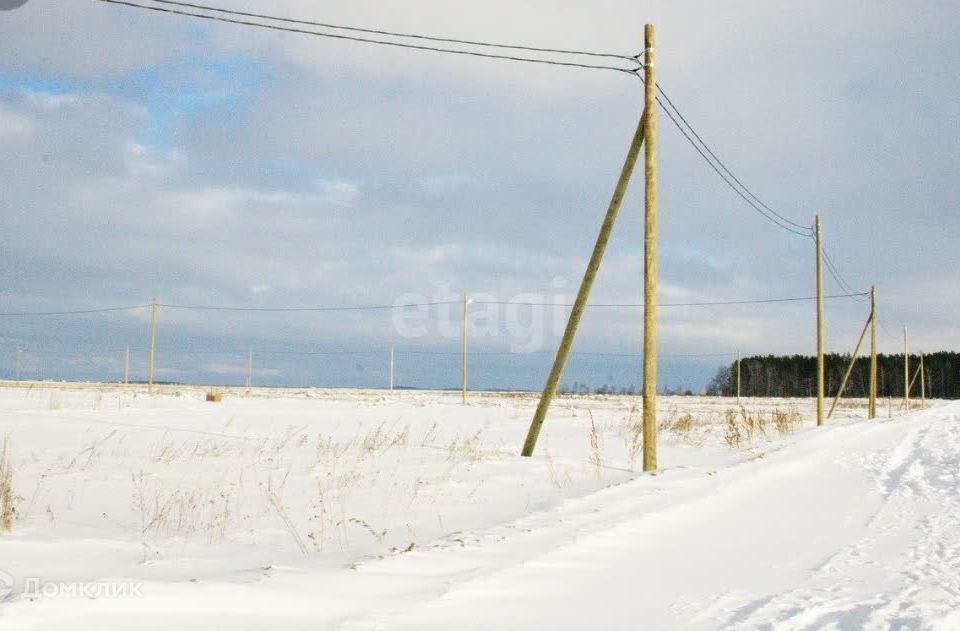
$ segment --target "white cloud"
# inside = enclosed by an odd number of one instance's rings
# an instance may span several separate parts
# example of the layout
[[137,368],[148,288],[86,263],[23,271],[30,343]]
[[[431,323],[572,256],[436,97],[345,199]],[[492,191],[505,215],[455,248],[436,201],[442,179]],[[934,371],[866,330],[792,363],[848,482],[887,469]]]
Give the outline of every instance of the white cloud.
[[[0,141],[9,152],[0,166],[4,227],[0,245],[21,285],[4,290],[18,300],[108,303],[160,294],[183,302],[305,305],[391,302],[399,293],[451,288],[498,293],[553,292],[553,277],[563,276],[574,293],[639,113],[640,83],[621,77],[428,55],[218,26],[87,3],[35,0],[4,17],[0,49]],[[799,8],[776,3],[561,2],[544,0],[443,3],[414,0],[311,4],[287,0],[272,4],[270,12],[395,29],[633,53],[639,50],[643,21],[658,24],[661,81],[705,138],[758,195],[800,222],[822,210],[828,243],[852,284],[880,284],[884,318],[929,323],[925,347],[952,344],[945,314],[960,308],[960,297],[937,289],[952,284],[958,174],[953,136],[943,133],[960,117],[957,78],[941,60],[957,34],[956,7],[859,7],[822,1]],[[812,245],[769,226],[727,189],[661,115],[660,158],[661,300],[668,301],[809,295],[812,290]],[[712,310],[662,311],[662,347],[763,343],[770,349],[808,351],[810,310],[804,302],[789,310],[758,308],[748,317]],[[622,211],[593,295],[607,301],[636,302],[642,283],[642,199],[638,172]],[[637,314],[591,315],[581,340],[634,345],[639,330]],[[368,320],[344,319],[276,326],[276,332],[365,332]],[[830,307],[831,339],[841,347],[863,316],[858,305]],[[263,9],[254,1],[224,0],[223,6]],[[183,319],[184,324],[214,328],[208,321]],[[893,40],[902,52],[888,55]]]

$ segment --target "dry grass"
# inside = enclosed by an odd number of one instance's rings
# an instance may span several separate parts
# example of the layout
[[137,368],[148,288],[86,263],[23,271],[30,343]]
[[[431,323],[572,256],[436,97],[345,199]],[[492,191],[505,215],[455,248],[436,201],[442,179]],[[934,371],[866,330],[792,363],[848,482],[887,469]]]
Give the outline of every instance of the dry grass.
[[742,407],[738,410],[734,409],[727,410],[724,415],[724,441],[730,448],[738,448],[743,443],[750,444],[756,437],[766,437],[768,426],[772,426],[780,434],[791,433],[802,421],[802,417],[798,411],[794,409],[784,411],[778,408],[770,411],[767,417],[763,411],[751,410]]
[[597,479],[601,479],[604,464],[603,457],[603,438],[593,417],[592,411],[588,410],[590,418],[590,424],[589,441],[590,449],[588,458],[588,462],[592,465],[594,475]]
[[14,518],[16,514],[14,502],[13,479],[13,473],[8,454],[9,438],[5,437],[3,441],[2,449],[0,449],[0,532],[4,532],[8,533],[12,531]]

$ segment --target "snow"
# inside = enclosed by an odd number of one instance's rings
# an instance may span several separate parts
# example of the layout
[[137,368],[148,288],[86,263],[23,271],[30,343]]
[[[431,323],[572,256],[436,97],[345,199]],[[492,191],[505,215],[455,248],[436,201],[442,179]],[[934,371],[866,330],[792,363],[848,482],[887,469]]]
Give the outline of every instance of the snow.
[[729,398],[662,397],[659,474],[640,473],[635,429],[639,413],[635,397],[564,397],[555,402],[533,460],[516,456],[537,400],[530,394],[473,394],[465,407],[456,393],[308,390],[228,390],[223,403],[206,403],[199,388],[168,388],[152,398],[137,387],[48,385],[0,388],[0,437],[7,436],[18,513],[12,534],[0,536],[0,596],[5,575],[13,586],[0,602],[0,629],[475,629],[960,628],[960,404],[932,403],[929,409],[903,414],[884,401],[881,420],[865,421],[863,402],[845,402],[827,426],[815,428],[810,400],[745,399],[743,415]]

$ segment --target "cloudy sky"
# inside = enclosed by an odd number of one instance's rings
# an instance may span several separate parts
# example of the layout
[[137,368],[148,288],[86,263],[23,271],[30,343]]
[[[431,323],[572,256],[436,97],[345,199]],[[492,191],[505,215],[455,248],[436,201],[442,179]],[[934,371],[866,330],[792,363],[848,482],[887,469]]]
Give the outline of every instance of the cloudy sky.
[[[85,0],[30,0],[18,9],[0,12],[0,271],[0,313],[42,312],[145,304],[155,297],[168,304],[275,308],[457,301],[465,291],[477,300],[565,302],[572,299],[642,106],[642,83],[627,75],[402,50],[190,19]],[[882,351],[898,351],[900,326],[909,325],[915,350],[956,349],[958,194],[960,4],[953,2],[645,2],[357,0],[346,2],[208,0],[221,7],[382,29],[633,55],[641,50],[645,21],[657,26],[659,82],[716,153],[766,204],[805,226],[821,212],[826,244],[845,279],[857,290],[878,286]],[[160,310],[160,376],[172,379],[243,382],[249,346],[254,348],[256,382],[384,385],[389,347],[396,346],[400,384],[444,387],[458,384],[458,307],[439,306],[403,312],[239,313]],[[765,221],[731,191],[660,115],[660,299],[666,303],[810,296],[813,291],[813,244]],[[700,388],[729,353],[810,353],[813,349],[813,303],[663,309],[660,317],[661,385]],[[0,373],[13,375],[18,351],[24,376],[117,378],[130,344],[134,377],[143,375],[149,309],[96,316],[0,318]],[[536,388],[541,384],[563,320],[564,309],[506,309],[472,305],[475,386]],[[638,309],[593,308],[587,313],[566,382],[638,384],[641,313]],[[596,303],[639,303],[642,290],[642,187],[637,179],[626,200],[592,297]],[[850,351],[868,310],[862,302],[847,299],[827,302],[827,350]],[[827,276],[827,293],[843,293]]]

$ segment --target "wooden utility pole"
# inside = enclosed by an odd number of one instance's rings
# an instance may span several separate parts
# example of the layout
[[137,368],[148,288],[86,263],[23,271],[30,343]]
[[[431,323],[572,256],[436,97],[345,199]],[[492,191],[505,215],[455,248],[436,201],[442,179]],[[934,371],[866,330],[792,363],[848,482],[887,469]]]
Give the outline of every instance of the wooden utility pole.
[[[641,150],[648,121],[653,109],[645,107],[630,146],[615,189],[603,221],[593,250],[579,288],[559,346],[524,443],[521,455],[527,457],[533,456],[538,437],[556,390],[576,335],[577,330],[611,233],[624,198]],[[647,31],[652,37],[652,27],[648,25]]]
[[657,331],[656,320],[657,298],[657,207],[656,110],[655,36],[653,25],[648,23],[645,27],[644,72],[645,106],[644,129],[645,147],[645,220],[644,257],[644,324],[643,347],[643,469],[647,472],[657,471],[657,418],[656,414],[657,392]]
[[822,241],[820,217],[818,213],[815,218],[815,228],[814,232],[816,256],[816,334],[817,364],[817,400],[816,405],[817,425],[822,427],[824,420],[824,344],[823,329],[824,323],[823,292],[822,255]]
[[904,401],[903,405],[905,410],[909,413],[910,405],[910,390],[909,367],[908,338],[907,328],[905,325],[903,329],[904,347]]
[[740,351],[737,351],[737,405],[740,405]]
[[130,348],[128,344],[125,349],[124,370],[124,385],[129,384],[129,377],[130,355]]
[[461,351],[461,381],[462,403],[466,405],[467,395],[467,346],[468,324],[468,309],[469,301],[466,293],[463,294],[463,309]]
[[925,409],[925,402],[926,392],[925,383],[926,385],[925,376],[924,354],[922,351],[920,354],[920,383],[921,405],[921,409]]
[[876,407],[877,389],[877,351],[876,328],[876,288],[872,285],[870,294],[871,298],[871,314],[870,318],[871,328],[871,354],[870,363],[869,386],[868,419],[875,419],[877,415]]
[[148,393],[153,395],[153,387],[155,371],[155,358],[156,352],[157,330],[158,302],[155,298],[151,304],[150,344],[149,351],[148,376]]
[[248,389],[252,387],[252,373],[253,361],[252,346],[248,348],[248,360],[247,371],[246,386]]
[[827,418],[831,418],[835,408],[844,391],[849,378],[856,363],[860,348],[870,325],[872,320],[872,313],[871,316],[865,324],[857,342],[847,369],[844,375],[839,389],[832,403]]
[[393,346],[390,350],[389,367],[389,390],[392,391],[394,390],[395,382],[395,351]]

